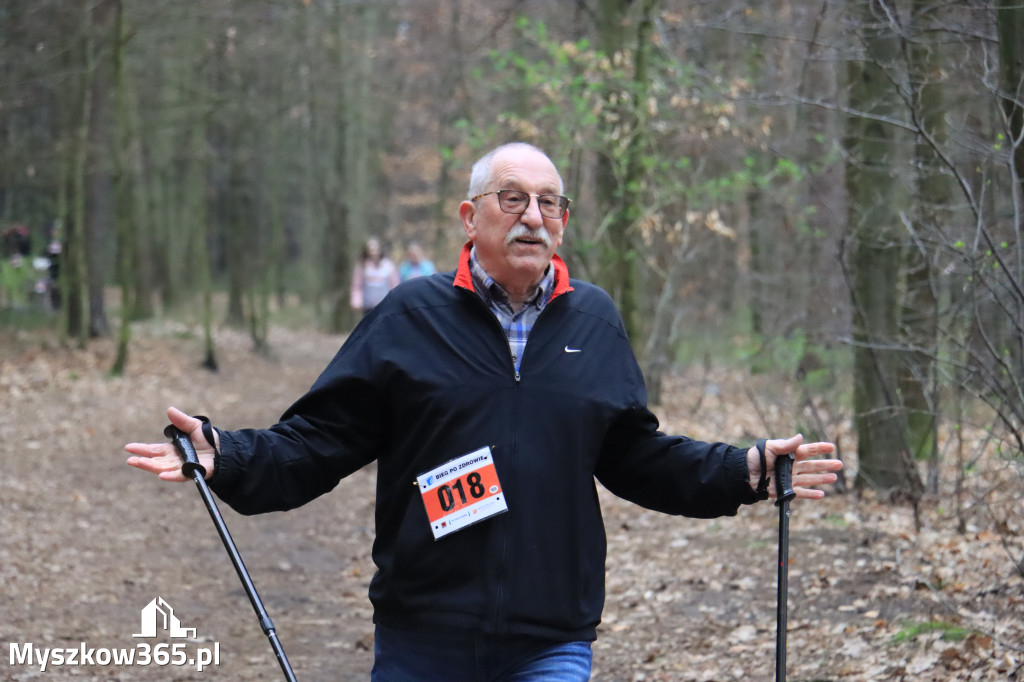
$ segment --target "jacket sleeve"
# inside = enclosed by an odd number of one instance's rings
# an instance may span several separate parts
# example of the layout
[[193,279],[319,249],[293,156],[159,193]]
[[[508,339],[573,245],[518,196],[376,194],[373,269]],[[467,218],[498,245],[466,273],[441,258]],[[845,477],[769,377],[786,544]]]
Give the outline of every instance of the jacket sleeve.
[[209,485],[217,495],[239,513],[248,514],[287,510],[300,506],[333,489],[340,480],[376,458],[384,432],[380,394],[371,374],[372,350],[366,334],[357,329],[310,390],[287,410],[278,423],[268,429],[220,430],[221,447]]
[[735,515],[740,505],[756,502],[756,495],[749,485],[746,449],[719,442],[709,443],[660,432],[657,417],[647,408],[647,393],[642,372],[636,360],[620,317],[605,293],[605,318],[613,321],[602,345],[606,350],[602,365],[611,385],[617,387],[617,393],[609,415],[594,472],[598,480],[613,493],[646,508],[666,513],[701,518]]
[[646,508],[666,513],[698,518],[710,518],[735,515],[740,505],[756,502],[756,496],[749,484],[746,454],[748,450],[723,443],[706,443],[679,436],[667,435],[659,431],[656,417],[646,407],[634,407],[619,418],[610,430],[595,473],[599,481],[613,493]]

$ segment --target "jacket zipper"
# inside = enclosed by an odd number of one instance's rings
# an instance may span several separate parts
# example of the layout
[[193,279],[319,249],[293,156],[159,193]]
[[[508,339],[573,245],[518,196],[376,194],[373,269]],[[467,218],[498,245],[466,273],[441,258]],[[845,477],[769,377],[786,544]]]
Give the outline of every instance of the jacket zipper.
[[[501,623],[504,611],[504,592],[503,585],[507,575],[506,567],[508,562],[509,545],[507,531],[502,538],[501,559],[496,584],[496,593],[495,606],[493,614],[493,627],[497,632]],[[518,388],[520,381],[520,372],[515,369],[515,363],[504,331],[499,321],[477,294],[470,290],[466,290],[468,295],[473,298],[498,332],[500,341],[508,351],[508,355],[516,387]],[[517,390],[514,404],[513,417],[513,425],[518,415],[518,392]],[[517,438],[514,432],[511,457],[515,457]],[[514,458],[510,462],[510,466],[514,464]],[[509,513],[515,513],[511,509]]]
[[[503,585],[507,577],[509,561],[508,562],[509,547],[508,532],[503,535],[502,543],[501,560],[496,589],[496,600],[493,624],[496,632],[500,632],[499,628],[504,615],[505,598]],[[503,344],[508,348],[508,339],[501,324],[487,306],[475,292],[469,292],[472,296],[476,300],[496,326]],[[520,384],[521,372],[515,368],[515,361],[509,346],[509,356],[515,383],[517,389]],[[518,390],[515,391],[513,414],[513,424],[517,424],[518,416]],[[518,441],[518,428],[514,428],[513,433],[512,453],[514,458],[516,454]],[[548,303],[538,316],[534,323],[533,330],[537,324],[547,311],[553,300],[549,300]],[[515,458],[510,463],[510,470],[515,464]],[[514,514],[514,509],[509,511]],[[525,357],[525,345],[523,354]]]

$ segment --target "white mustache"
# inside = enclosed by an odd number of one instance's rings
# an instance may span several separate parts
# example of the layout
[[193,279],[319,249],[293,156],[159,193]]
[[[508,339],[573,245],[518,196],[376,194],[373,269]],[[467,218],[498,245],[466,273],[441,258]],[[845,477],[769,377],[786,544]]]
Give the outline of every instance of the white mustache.
[[517,223],[507,235],[505,241],[505,245],[511,245],[513,242],[521,237],[527,237],[539,241],[546,247],[550,247],[551,243],[551,239],[545,228],[532,229],[521,223]]

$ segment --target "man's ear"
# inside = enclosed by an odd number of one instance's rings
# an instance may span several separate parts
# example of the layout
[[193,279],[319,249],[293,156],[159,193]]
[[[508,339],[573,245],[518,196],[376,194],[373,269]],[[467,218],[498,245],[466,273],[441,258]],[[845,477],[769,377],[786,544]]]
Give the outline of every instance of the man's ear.
[[461,203],[459,207],[459,215],[469,240],[474,242],[476,230],[475,221],[476,206],[470,201],[466,200]]
[[569,214],[568,209],[563,215],[561,219],[561,229],[558,236],[558,241],[556,247],[561,245],[564,237],[564,233],[569,219]]

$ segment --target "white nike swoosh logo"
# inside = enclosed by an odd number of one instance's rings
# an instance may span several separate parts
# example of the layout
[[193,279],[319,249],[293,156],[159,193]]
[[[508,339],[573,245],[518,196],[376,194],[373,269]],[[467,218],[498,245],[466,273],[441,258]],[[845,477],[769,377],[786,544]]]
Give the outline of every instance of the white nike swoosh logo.
[[582,351],[582,349],[570,348],[567,344],[564,349],[565,354],[566,353],[578,353]]

